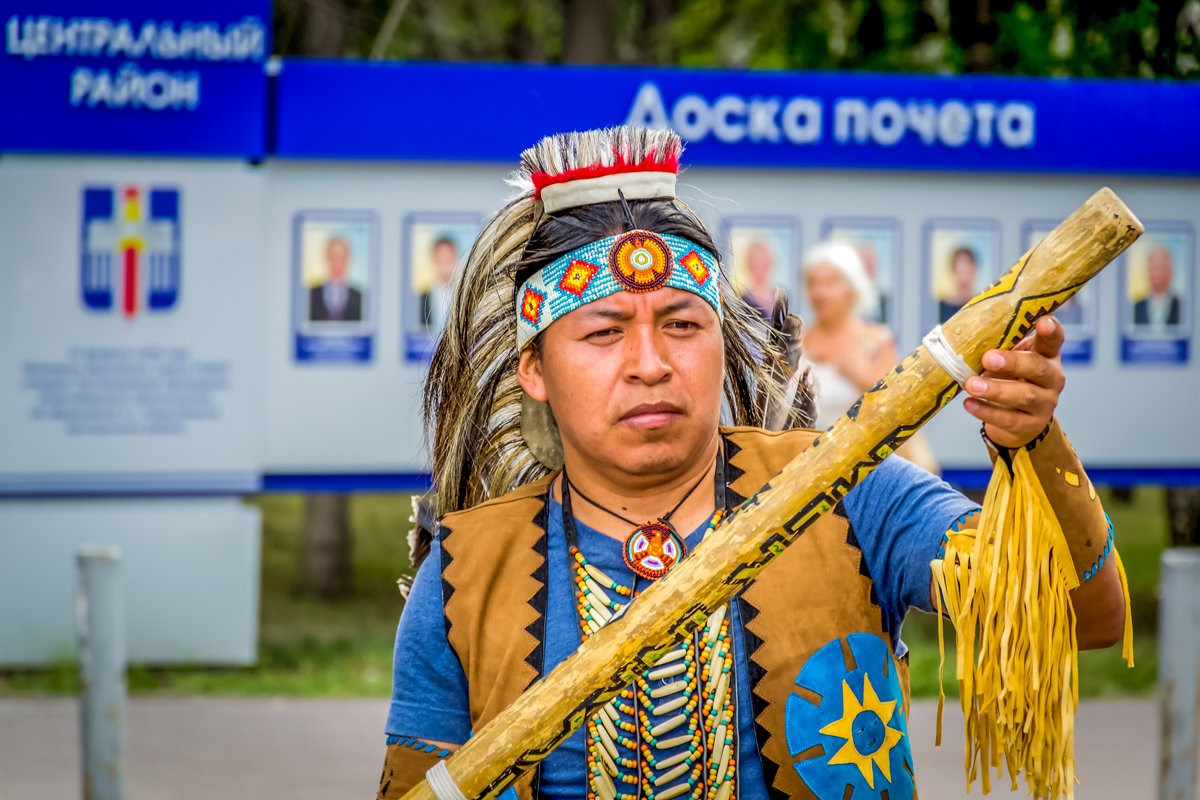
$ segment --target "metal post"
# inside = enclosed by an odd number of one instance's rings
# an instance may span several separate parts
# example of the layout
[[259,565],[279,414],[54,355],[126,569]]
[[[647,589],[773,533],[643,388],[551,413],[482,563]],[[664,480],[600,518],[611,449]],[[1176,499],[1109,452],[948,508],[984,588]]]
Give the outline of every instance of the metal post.
[[1200,715],[1200,578],[1200,548],[1178,548],[1165,550],[1162,557],[1162,587],[1159,635],[1160,766],[1158,800],[1194,800],[1197,796],[1197,720]]
[[81,731],[84,800],[120,800],[124,797],[122,756],[126,725],[126,654],[123,598],[120,579],[120,550],[114,547],[81,549],[77,554],[78,581],[76,603],[76,621],[80,669]]

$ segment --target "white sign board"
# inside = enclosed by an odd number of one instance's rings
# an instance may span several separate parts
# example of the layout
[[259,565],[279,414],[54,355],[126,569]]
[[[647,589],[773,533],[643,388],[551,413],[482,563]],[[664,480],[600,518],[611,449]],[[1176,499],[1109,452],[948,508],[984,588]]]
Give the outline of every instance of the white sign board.
[[234,492],[255,490],[259,473],[262,358],[263,175],[248,165],[176,161],[27,158],[6,156],[0,164],[0,263],[7,288],[0,301],[0,494],[173,491]]

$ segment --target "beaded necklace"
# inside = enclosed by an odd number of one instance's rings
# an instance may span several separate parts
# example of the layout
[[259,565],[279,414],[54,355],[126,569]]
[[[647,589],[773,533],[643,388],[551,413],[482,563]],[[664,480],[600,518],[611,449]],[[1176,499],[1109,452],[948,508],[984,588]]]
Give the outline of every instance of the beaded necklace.
[[687,555],[687,545],[670,521],[673,516],[692,495],[705,479],[703,474],[671,510],[657,519],[640,524],[598,503],[570,484],[565,468],[562,474],[564,494],[574,493],[591,505],[634,527],[624,540],[623,555],[626,566],[637,576],[650,579],[655,579],[664,575],[677,563]]
[[[587,800],[736,800],[736,766],[737,758],[733,653],[726,605],[710,616],[701,630],[662,657],[586,720],[587,762]],[[632,586],[626,587],[590,563],[580,552],[572,509],[570,484],[564,479],[562,487],[563,526],[569,553],[581,639],[585,642],[638,595],[636,570]],[[724,509],[724,462],[719,452],[716,468],[717,511],[705,532],[706,537],[716,527]]]

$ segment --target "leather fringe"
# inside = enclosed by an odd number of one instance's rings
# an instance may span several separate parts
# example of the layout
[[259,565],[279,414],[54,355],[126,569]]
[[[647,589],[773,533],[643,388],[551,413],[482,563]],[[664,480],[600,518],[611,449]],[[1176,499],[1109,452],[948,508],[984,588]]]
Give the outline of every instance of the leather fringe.
[[[1006,766],[1015,791],[1018,773],[1024,772],[1028,793],[1037,798],[1075,798],[1074,722],[1078,699],[1078,641],[1070,592],[1080,585],[1065,536],[1034,471],[1026,450],[1017,449],[1010,468],[998,459],[985,498],[977,531],[950,532],[943,559],[931,563],[939,591],[937,599],[940,657],[937,745],[941,739],[941,718],[944,702],[940,679],[945,660],[942,616],[948,616],[956,631],[956,673],[966,730],[964,763],[968,791],[978,776],[985,794],[991,790],[991,768],[1002,778]],[[1132,627],[1127,580],[1115,547],[1113,556],[1124,591],[1126,615],[1122,654],[1132,668]]]

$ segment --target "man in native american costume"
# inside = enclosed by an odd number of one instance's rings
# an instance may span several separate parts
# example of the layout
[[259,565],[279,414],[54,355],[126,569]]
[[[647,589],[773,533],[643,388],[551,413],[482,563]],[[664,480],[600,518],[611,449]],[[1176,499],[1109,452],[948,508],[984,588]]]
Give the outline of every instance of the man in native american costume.
[[[815,439],[807,374],[796,365],[798,322],[777,308],[775,329],[738,299],[705,226],[675,195],[681,143],[673,132],[626,128],[552,136],[524,153],[517,182],[522,192],[485,225],[456,284],[449,321],[432,362],[425,395],[425,418],[434,428],[435,535],[416,542],[417,575],[399,625],[380,798],[397,798],[694,549],[724,511],[737,507]],[[932,612],[942,600],[930,564],[974,529],[979,506],[903,458],[888,458],[730,603],[627,687],[509,790],[522,800],[543,797],[596,800],[909,799],[916,793],[907,730],[907,657],[899,630],[910,607]],[[1025,450],[1065,534],[1080,584],[1072,595],[1079,647],[1105,647],[1120,639],[1126,609],[1108,521],[1082,467],[1052,414],[1065,381],[1058,358],[1063,328],[1049,317],[1015,351],[988,351],[983,375],[967,380],[966,410],[983,421],[984,444],[996,460]]]

